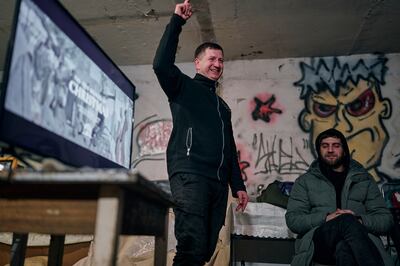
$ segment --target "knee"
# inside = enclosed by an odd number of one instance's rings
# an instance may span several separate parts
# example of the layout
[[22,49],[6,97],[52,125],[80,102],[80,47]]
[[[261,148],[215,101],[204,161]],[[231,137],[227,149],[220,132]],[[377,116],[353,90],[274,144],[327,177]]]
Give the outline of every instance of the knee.
[[336,245],[336,254],[340,253],[339,254],[351,252],[351,248],[350,247],[346,241],[342,240],[343,241],[339,241]]
[[355,216],[351,214],[342,214],[337,218],[339,223],[340,223],[340,227],[350,232],[351,233],[357,233],[361,231],[364,232],[365,230],[364,226],[363,226]]

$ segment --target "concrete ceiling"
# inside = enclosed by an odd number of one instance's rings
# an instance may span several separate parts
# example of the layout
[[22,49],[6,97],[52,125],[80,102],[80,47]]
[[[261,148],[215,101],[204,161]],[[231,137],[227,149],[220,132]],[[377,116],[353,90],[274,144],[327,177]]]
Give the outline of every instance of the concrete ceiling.
[[[224,47],[226,60],[247,59],[259,59],[343,55],[378,52],[389,53],[400,52],[400,0],[222,0],[191,0],[195,11],[194,15],[184,27],[177,56],[177,62],[192,62],[194,48],[203,41],[217,41]],[[160,37],[173,12],[176,0],[61,0],[61,2],[99,44],[115,63],[121,66],[130,65],[151,64]],[[15,0],[0,0],[0,70],[2,70],[10,31]]]

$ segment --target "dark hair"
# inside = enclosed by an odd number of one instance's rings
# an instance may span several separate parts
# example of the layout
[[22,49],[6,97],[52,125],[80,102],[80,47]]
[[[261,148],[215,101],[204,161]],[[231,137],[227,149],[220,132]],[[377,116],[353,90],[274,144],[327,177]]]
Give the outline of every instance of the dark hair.
[[317,138],[316,145],[320,146],[323,140],[330,137],[339,139],[342,145],[345,144],[343,138],[341,138],[335,130],[331,129],[320,133],[318,137]]
[[208,48],[211,49],[217,50],[221,50],[223,54],[223,49],[219,44],[211,42],[205,42],[197,47],[194,54],[194,58],[196,58]]

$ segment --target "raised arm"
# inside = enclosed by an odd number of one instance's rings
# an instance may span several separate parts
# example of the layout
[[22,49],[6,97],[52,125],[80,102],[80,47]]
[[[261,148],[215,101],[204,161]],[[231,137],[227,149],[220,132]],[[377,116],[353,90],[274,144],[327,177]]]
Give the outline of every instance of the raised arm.
[[183,3],[176,5],[174,14],[166,28],[156,52],[156,54],[153,63],[153,68],[156,75],[162,88],[169,98],[174,97],[179,91],[182,74],[175,64],[175,57],[179,40],[179,36],[182,30],[182,26],[185,24],[186,20],[190,18],[192,14],[192,7],[188,0]]

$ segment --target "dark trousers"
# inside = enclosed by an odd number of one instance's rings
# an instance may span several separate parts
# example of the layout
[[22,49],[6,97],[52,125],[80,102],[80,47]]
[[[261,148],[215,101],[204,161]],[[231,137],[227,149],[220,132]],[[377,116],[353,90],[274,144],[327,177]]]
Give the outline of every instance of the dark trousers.
[[336,218],[327,222],[321,226],[315,231],[313,239],[314,245],[314,261],[323,264],[335,264],[338,266],[353,266],[357,265],[362,266],[383,266],[384,263],[378,249],[369,237],[366,228],[358,221],[356,217],[350,214],[342,214]]
[[176,253],[174,260],[173,265],[188,265],[192,266],[203,265],[210,259],[214,252],[218,240],[219,232],[224,223],[227,204],[228,186],[218,181],[202,176],[185,173],[179,173],[170,178],[170,184],[172,195],[176,204],[174,209],[175,219],[175,236],[177,240]]

